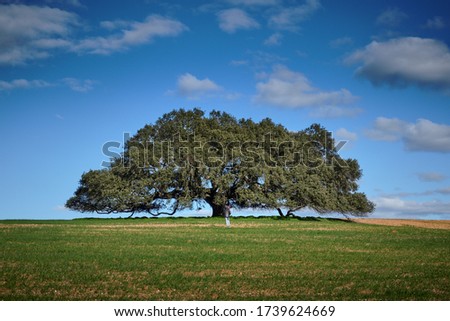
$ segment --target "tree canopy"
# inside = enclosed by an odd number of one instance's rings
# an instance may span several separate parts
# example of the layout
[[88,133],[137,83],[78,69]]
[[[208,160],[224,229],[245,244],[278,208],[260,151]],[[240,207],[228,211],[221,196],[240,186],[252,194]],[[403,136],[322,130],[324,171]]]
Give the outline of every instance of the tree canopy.
[[293,132],[267,118],[257,122],[250,119],[237,119],[225,112],[213,111],[207,115],[200,109],[187,110],[179,109],[163,115],[153,124],[146,125],[127,141],[121,156],[113,159],[109,167],[99,170],[91,170],[83,174],[78,188],[66,204],[67,208],[83,212],[112,213],[133,213],[145,212],[155,216],[163,214],[171,215],[180,210],[202,208],[208,205],[212,208],[212,216],[222,216],[225,203],[230,202],[234,208],[273,209],[281,215],[293,215],[300,209],[309,208],[320,213],[338,212],[345,215],[364,216],[374,211],[374,204],[368,200],[365,194],[358,192],[358,181],[363,174],[356,159],[344,159],[339,155],[332,134],[317,123],[303,130]]

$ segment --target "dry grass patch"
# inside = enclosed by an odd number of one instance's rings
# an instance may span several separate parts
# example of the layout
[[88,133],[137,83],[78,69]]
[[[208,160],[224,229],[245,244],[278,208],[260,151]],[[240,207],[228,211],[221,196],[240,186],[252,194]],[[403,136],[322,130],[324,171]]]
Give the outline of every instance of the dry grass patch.
[[425,228],[436,229],[441,229],[450,230],[450,220],[422,220],[400,219],[381,219],[363,218],[358,219],[353,219],[354,222],[365,224],[383,225],[388,226],[409,226]]

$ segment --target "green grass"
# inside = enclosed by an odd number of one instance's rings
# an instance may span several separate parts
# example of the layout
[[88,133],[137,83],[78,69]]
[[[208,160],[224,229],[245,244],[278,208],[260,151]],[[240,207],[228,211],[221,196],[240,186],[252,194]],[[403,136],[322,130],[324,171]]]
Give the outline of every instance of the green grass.
[[232,218],[233,229],[226,229],[222,219],[167,218],[163,219],[90,219],[67,221],[0,221],[1,261],[0,300],[450,300],[450,231],[410,227],[393,227],[358,224],[338,220],[316,219]]

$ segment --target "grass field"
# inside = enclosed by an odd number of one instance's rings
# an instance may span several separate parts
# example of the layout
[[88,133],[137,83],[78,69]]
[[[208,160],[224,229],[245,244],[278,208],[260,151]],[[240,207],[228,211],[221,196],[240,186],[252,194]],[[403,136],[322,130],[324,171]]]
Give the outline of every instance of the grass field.
[[89,219],[66,221],[0,221],[1,259],[0,300],[450,300],[450,230],[402,226],[385,226],[355,223],[329,219],[285,219],[270,218],[233,218],[231,229],[225,229],[223,220],[218,218],[196,219],[192,218],[136,219]]

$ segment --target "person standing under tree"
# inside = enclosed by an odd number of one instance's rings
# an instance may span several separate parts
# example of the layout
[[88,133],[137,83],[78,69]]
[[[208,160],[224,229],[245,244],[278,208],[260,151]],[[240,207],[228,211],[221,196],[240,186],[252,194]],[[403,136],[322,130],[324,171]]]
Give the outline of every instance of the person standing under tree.
[[229,201],[226,202],[224,209],[224,215],[227,228],[230,228],[231,226],[230,218],[231,212],[231,205]]

